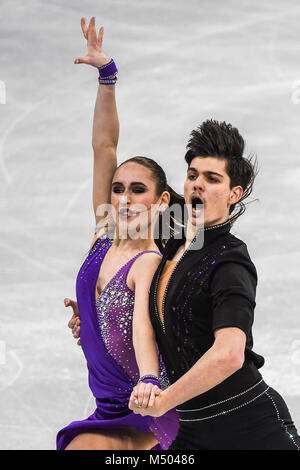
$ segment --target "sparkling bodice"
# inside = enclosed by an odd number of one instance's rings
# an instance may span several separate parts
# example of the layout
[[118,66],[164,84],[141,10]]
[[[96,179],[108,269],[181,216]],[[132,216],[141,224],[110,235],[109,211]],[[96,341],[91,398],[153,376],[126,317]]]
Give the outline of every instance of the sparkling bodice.
[[[96,302],[97,319],[103,342],[108,352],[118,364],[119,364],[135,384],[139,377],[139,372],[134,350],[132,336],[132,326],[135,294],[127,285],[127,278],[129,271],[136,259],[145,253],[156,251],[148,250],[139,253],[119,269],[103,290]],[[167,385],[166,375],[164,366],[160,357],[160,376],[163,386]],[[104,250],[108,251],[106,244]],[[102,264],[104,257],[103,255],[101,263]]]
[[114,279],[112,279],[98,298],[96,304],[98,322],[104,344],[109,353],[124,369],[127,374],[134,380],[138,379],[138,370],[132,343],[132,321],[134,305],[134,292],[129,289],[126,282],[128,272],[132,263],[127,263],[117,274]]

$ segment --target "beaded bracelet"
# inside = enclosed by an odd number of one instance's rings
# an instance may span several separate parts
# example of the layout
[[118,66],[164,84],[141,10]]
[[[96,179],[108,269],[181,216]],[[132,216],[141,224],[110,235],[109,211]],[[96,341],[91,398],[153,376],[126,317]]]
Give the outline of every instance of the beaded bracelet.
[[117,80],[117,77],[105,79],[101,79],[99,76],[98,80],[99,84],[100,84],[106,85],[115,84]]
[[116,75],[118,72],[118,70],[115,63],[113,59],[111,59],[110,62],[100,67],[98,67],[99,75],[98,80],[99,84],[107,85],[111,85],[116,83],[117,79]]
[[145,375],[141,377],[138,381],[136,385],[137,385],[141,382],[146,383],[152,383],[153,385],[157,385],[160,389],[160,381],[158,377],[154,375],[148,374],[150,375]]
[[142,382],[146,384],[150,383],[158,387],[159,388],[161,388],[161,385],[159,380],[155,379],[150,379],[151,378],[147,379],[144,379]]

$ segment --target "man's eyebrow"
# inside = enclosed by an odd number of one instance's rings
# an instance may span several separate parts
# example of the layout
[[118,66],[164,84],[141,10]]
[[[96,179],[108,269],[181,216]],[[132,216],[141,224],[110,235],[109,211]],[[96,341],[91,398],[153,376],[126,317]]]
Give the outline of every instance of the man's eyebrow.
[[207,171],[203,173],[206,173],[204,174],[210,175],[214,175],[218,176],[222,178],[224,178],[224,176],[216,172],[211,171]]
[[188,167],[187,172],[190,171],[198,172],[197,171],[196,169],[192,167]]
[[[218,176],[222,178],[224,178],[224,176],[216,172],[212,171],[205,171],[204,174],[209,175],[214,175]],[[196,168],[190,167],[186,170],[188,171],[192,171],[198,173],[198,170]]]

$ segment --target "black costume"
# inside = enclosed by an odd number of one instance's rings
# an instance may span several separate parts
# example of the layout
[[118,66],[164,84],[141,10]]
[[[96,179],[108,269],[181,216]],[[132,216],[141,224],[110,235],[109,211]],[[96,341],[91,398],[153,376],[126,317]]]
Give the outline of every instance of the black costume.
[[[251,328],[253,324],[257,278],[256,269],[249,256],[245,243],[230,233],[230,221],[223,224],[210,227],[198,231],[192,243],[177,264],[169,280],[163,300],[163,323],[158,314],[156,295],[160,275],[167,259],[171,259],[185,240],[171,239],[167,244],[162,261],[154,276],[150,290],[150,313],[159,349],[166,367],[170,382],[173,383],[189,370],[214,343],[214,330],[226,327],[238,327],[247,335],[244,366],[220,384],[179,406],[180,424],[178,436],[171,446],[172,449],[300,449],[300,440],[282,397],[264,382],[258,369],[264,364],[264,358],[252,351],[253,343]],[[198,249],[192,249],[199,238],[204,235],[204,245]]]

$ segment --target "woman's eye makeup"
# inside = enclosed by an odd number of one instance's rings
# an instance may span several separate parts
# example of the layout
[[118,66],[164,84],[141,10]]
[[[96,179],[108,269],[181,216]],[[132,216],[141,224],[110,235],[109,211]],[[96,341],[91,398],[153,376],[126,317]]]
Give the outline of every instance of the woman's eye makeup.
[[143,187],[136,187],[131,190],[135,193],[141,193],[145,192],[145,188]]
[[[131,191],[136,194],[144,193],[146,191],[146,187],[142,186],[133,186],[132,188],[131,186]],[[115,185],[114,187],[113,185],[112,192],[115,193],[123,193],[125,189],[124,186],[120,185]]]
[[116,193],[122,193],[124,191],[124,187],[120,186],[114,186],[112,189],[113,192]]

